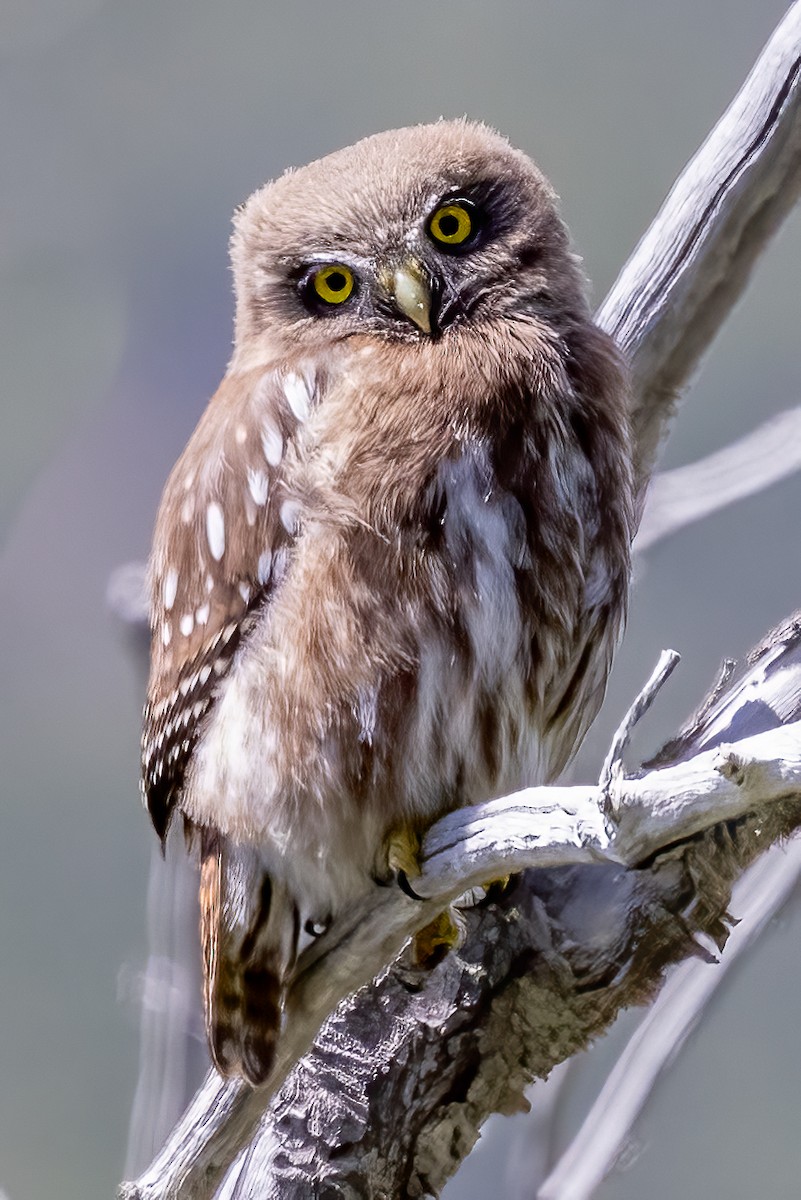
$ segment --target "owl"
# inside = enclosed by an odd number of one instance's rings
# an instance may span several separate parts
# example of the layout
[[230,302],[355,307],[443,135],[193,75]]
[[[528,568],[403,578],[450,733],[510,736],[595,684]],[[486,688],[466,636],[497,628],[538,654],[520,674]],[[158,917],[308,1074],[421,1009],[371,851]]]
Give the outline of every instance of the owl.
[[281,1028],[283,1001],[300,953],[349,906],[408,865],[421,832],[447,811],[551,780],[564,768],[599,707],[626,608],[632,523],[632,484],[624,371],[612,341],[591,322],[585,282],[550,185],[531,160],[486,126],[461,119],[381,133],[281,177],[256,192],[237,213],[231,242],[236,304],[234,351],[224,378],[170,476],[158,514],[150,567],[152,659],[143,735],[143,790],[152,821],[162,839],[177,808],[201,849],[200,895],[207,1027],[211,1053],[220,1070],[259,1084],[269,1074]]

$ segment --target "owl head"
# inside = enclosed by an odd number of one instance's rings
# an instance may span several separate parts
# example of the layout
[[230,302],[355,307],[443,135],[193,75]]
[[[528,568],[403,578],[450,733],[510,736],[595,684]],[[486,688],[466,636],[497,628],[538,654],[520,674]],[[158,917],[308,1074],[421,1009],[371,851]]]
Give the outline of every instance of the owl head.
[[487,126],[465,120],[442,122],[380,133],[280,177],[254,193],[235,217],[232,252],[237,298],[236,342],[238,349],[267,338],[273,350],[314,352],[323,345],[364,334],[405,343],[446,339],[457,330],[508,315],[538,315],[556,322],[565,311],[586,317],[584,282],[557,209],[555,191],[532,161]]

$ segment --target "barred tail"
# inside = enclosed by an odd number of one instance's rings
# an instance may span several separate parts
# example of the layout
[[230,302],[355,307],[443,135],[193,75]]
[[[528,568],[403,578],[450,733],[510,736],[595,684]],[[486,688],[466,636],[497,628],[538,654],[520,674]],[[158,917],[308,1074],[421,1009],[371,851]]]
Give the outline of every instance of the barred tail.
[[211,829],[202,831],[200,899],[206,1027],[211,1056],[223,1075],[241,1075],[255,1086],[264,1082],[272,1067],[281,1024],[285,986],[297,953],[299,919],[296,906],[285,888],[270,879],[257,849],[235,845]]

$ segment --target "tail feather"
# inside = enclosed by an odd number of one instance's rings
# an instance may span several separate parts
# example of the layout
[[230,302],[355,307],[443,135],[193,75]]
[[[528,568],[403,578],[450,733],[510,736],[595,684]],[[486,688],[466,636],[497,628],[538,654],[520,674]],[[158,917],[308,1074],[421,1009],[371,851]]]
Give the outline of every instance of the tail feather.
[[297,954],[299,920],[296,906],[286,889],[269,878],[257,849],[235,845],[214,831],[204,831],[202,840],[200,898],[206,1028],[212,1056],[222,1075],[240,1075],[256,1086],[265,1081],[272,1067],[281,1026],[285,988]]

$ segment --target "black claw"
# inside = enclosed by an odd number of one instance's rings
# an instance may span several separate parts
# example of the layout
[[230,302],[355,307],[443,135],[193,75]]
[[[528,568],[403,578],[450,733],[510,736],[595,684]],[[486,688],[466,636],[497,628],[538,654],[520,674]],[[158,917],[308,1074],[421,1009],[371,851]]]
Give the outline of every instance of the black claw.
[[410,898],[417,901],[425,902],[427,898],[417,894],[411,886],[405,871],[401,869],[397,871],[397,882],[402,891]]

